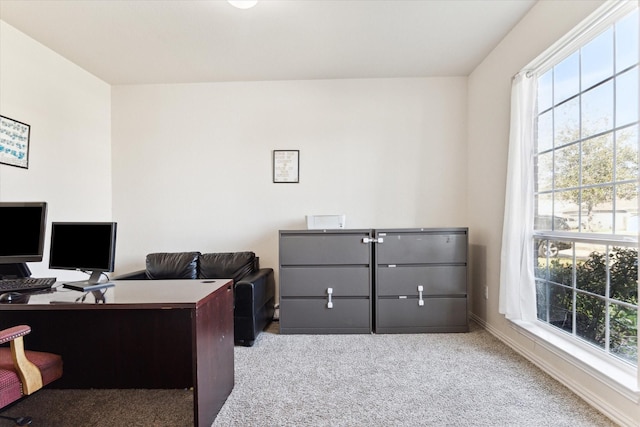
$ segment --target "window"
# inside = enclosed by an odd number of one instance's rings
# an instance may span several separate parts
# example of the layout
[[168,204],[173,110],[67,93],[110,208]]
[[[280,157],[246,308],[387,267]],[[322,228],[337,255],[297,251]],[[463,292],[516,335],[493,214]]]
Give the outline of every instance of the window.
[[533,246],[537,319],[594,346],[609,355],[635,365],[638,360],[638,226],[639,130],[638,7],[603,29],[595,36],[537,74],[537,116],[534,149],[534,221]]

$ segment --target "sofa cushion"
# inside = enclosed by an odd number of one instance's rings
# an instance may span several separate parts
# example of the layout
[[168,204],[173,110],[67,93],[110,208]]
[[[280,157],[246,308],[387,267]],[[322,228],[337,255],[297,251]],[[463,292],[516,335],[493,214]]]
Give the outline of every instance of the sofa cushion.
[[181,252],[177,253],[152,253],[147,255],[146,260],[146,274],[149,279],[194,279],[198,278],[198,264],[199,252]]
[[247,252],[217,253],[209,253],[200,255],[200,277],[212,279],[231,278],[236,282],[248,274],[256,270],[257,260],[254,252],[245,251]]

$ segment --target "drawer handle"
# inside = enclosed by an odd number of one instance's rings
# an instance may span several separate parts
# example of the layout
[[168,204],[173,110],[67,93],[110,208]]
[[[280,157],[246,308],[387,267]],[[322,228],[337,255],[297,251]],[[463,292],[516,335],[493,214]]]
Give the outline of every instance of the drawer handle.
[[422,285],[418,285],[417,289],[418,291],[418,305],[420,306],[424,306],[423,293],[424,288],[423,287]]
[[332,309],[333,307],[332,296],[333,292],[333,288],[328,288],[327,290],[328,298],[327,307],[328,309]]

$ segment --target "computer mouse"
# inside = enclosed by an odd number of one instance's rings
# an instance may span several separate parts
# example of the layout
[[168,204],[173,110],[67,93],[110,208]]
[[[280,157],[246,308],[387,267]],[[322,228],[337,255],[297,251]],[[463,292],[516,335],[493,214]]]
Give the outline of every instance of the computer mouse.
[[1,294],[0,295],[0,303],[24,303],[28,301],[28,295],[23,294],[18,292],[9,292]]

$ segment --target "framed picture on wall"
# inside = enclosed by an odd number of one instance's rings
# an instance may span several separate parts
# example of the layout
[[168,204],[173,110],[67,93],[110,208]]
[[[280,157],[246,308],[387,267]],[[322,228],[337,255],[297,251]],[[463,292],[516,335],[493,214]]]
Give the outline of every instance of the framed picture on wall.
[[299,183],[299,150],[273,150],[273,183]]
[[4,116],[0,116],[0,164],[4,164],[24,168],[28,168],[29,141],[30,131],[29,125]]

